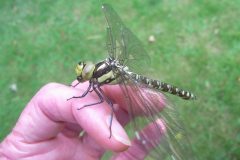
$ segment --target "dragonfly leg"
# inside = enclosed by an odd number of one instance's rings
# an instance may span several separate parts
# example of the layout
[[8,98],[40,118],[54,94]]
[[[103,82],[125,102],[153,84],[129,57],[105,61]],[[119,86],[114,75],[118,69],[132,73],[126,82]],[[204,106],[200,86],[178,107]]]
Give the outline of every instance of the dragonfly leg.
[[74,85],[69,84],[71,85],[70,86],[75,88],[76,86],[80,84],[80,82],[78,82]]
[[90,89],[89,91],[90,93],[93,92],[93,89]]
[[110,135],[109,138],[111,138],[112,134],[112,129],[111,129],[113,118],[114,109],[112,101],[107,97],[105,95],[103,90],[98,86],[98,89],[106,101],[109,105],[111,109],[110,126],[109,124]]
[[100,104],[104,102],[104,98],[100,92],[99,92],[95,86],[93,86],[93,89],[98,96],[100,100],[100,101],[93,103],[85,105],[82,107],[77,109],[79,110],[83,109],[83,108],[95,105]]
[[[70,98],[67,99],[67,101],[72,99],[75,98],[82,98],[86,96],[87,94],[88,92],[89,94],[92,84],[92,82],[89,82],[89,85],[86,91],[80,96],[74,96]],[[74,86],[76,86],[75,84]]]
[[93,85],[92,89],[93,89],[98,96],[100,100],[100,101],[93,103],[85,105],[82,107],[77,109],[80,110],[86,107],[92,106],[103,103],[104,101],[104,100],[108,103],[111,108],[112,112],[111,113],[110,121],[109,130],[110,130],[110,134],[109,138],[111,138],[112,134],[112,131],[111,126],[112,128],[113,115],[114,111],[113,104],[105,95],[103,90],[101,89],[99,85],[95,86]]

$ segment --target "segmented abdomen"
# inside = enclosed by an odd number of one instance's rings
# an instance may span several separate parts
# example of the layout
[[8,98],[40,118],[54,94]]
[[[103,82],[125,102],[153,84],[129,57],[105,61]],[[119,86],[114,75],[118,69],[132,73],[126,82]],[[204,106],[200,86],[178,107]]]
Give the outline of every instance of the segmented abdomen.
[[183,90],[175,86],[156,80],[153,80],[148,78],[141,75],[139,75],[131,72],[129,73],[131,77],[131,78],[138,82],[142,84],[144,84],[148,87],[154,89],[161,90],[159,91],[167,92],[171,94],[176,95],[182,98],[187,100],[192,99],[196,99],[195,95],[192,93],[188,91]]

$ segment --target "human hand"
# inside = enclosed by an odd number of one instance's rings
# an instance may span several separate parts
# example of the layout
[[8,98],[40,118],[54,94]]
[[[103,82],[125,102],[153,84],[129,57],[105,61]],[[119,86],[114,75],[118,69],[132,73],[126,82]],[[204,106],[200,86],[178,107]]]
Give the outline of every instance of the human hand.
[[[111,158],[120,160],[129,159],[128,154],[129,153],[136,155],[137,159],[143,159],[150,152],[142,149],[142,144],[136,143],[136,140],[130,141],[123,127],[125,125],[129,122],[128,114],[124,108],[125,107],[123,94],[118,86],[103,86],[104,93],[114,102],[115,116],[113,117],[112,130],[112,137],[109,139],[109,121],[111,114],[111,110],[109,106],[106,102],[95,106],[92,106],[79,110],[83,105],[98,101],[97,96],[93,92],[82,98],[78,98],[67,101],[67,99],[73,96],[78,95],[85,91],[88,85],[87,83],[80,84],[75,88],[55,83],[51,83],[43,87],[31,100],[27,105],[11,133],[4,139],[0,145],[0,159],[48,160],[63,160],[67,159],[78,160],[91,160],[100,159],[106,150],[111,150],[117,153]],[[149,134],[152,139],[160,138],[161,134],[156,137],[152,136],[156,131],[151,124],[142,130],[143,132]],[[159,125],[163,126],[162,122],[159,120]],[[84,133],[80,137],[79,135],[80,131]],[[164,107],[160,105],[159,108]]]

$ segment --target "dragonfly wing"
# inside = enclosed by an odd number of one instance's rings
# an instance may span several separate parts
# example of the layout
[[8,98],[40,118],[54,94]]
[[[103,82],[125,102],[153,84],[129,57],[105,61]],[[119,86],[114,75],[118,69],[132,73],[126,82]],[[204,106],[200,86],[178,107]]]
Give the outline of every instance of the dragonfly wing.
[[[154,159],[165,159],[178,160],[195,159],[188,153],[191,149],[187,148],[189,141],[185,135],[183,127],[178,118],[175,109],[168,102],[162,112],[158,106],[162,103],[161,98],[156,97],[161,97],[163,93],[148,88],[132,79],[121,71],[115,69],[116,77],[120,76],[121,82],[120,86],[126,101],[128,114],[132,121],[131,125],[129,125],[127,130],[133,133],[131,134],[136,136],[140,143],[144,146],[146,150],[151,150],[154,145],[154,149],[149,155]],[[129,66],[130,71],[134,71],[137,73],[143,73],[144,69],[148,69],[150,59],[142,44],[134,34],[127,28],[118,15],[109,4],[103,4],[102,8],[107,22],[107,46],[109,55],[113,60],[117,60],[122,66]],[[160,138],[151,139],[148,134],[141,134],[142,128],[148,124],[153,124],[158,132],[159,136],[163,136]],[[158,124],[156,120],[160,120],[164,122],[166,130],[163,135],[163,130]],[[134,158],[135,155],[128,155]]]
[[119,61],[121,65],[127,65],[132,71],[136,71],[145,66],[149,65],[150,59],[146,51],[138,38],[127,28],[118,15],[109,4],[103,4],[102,8],[107,22],[107,46],[110,57]]
[[[120,85],[121,89],[125,96],[126,104],[128,104],[127,111],[129,114],[131,121],[132,119],[131,123],[128,127],[135,136],[137,136],[139,141],[147,145],[144,145],[146,150],[152,150],[153,145],[154,147],[153,151],[148,155],[153,159],[164,159],[179,160],[194,159],[190,143],[185,133],[184,126],[181,122],[177,115],[177,113],[173,106],[168,103],[164,102],[165,106],[164,109],[158,106],[163,106],[163,99],[159,97],[164,97],[164,94],[145,87],[145,86],[135,82],[134,80],[129,80],[130,78],[122,75],[121,78],[122,83]],[[136,133],[140,133],[141,131],[147,124],[153,124],[159,138],[152,139],[149,135],[145,134],[140,134],[136,135]],[[159,119],[165,124],[165,133],[163,130],[157,123]],[[133,154],[129,156],[134,156]]]

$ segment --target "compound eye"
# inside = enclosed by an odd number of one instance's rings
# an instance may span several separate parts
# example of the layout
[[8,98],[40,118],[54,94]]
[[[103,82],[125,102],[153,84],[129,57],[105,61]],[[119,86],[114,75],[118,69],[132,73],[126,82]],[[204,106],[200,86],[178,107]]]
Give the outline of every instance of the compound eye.
[[83,68],[84,66],[80,64],[78,64],[75,69],[75,71],[77,75],[77,76],[81,76],[82,72],[83,72]]
[[91,62],[87,62],[84,66],[82,73],[82,75],[83,79],[88,80],[92,78],[95,67],[95,65]]
[[87,74],[93,72],[94,67],[95,68],[94,64],[90,63],[88,64],[86,64],[84,70],[85,73]]

